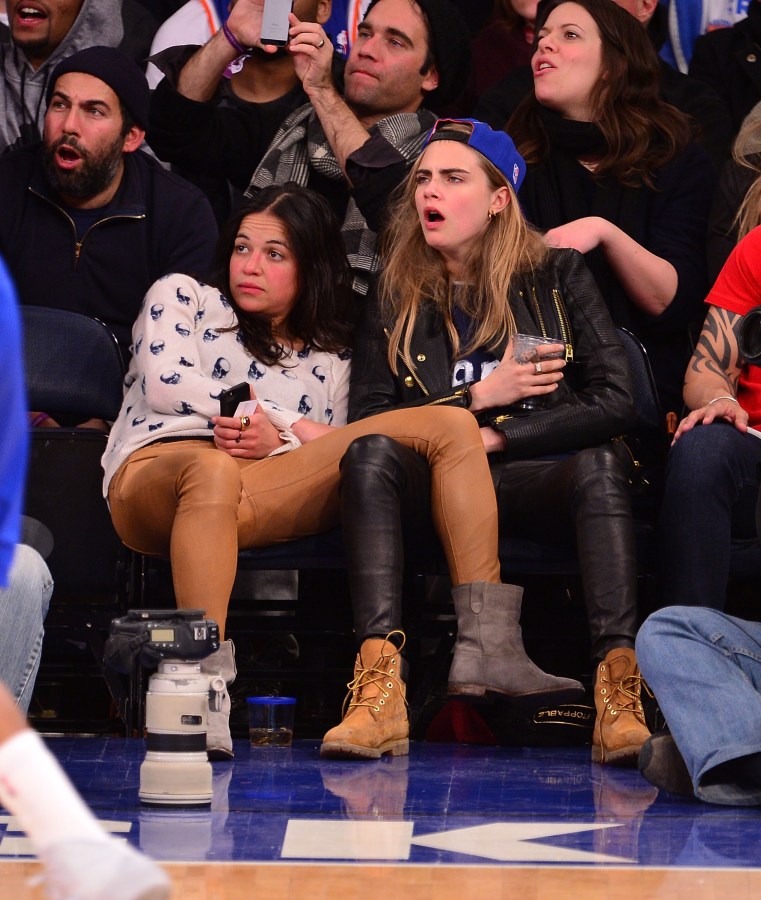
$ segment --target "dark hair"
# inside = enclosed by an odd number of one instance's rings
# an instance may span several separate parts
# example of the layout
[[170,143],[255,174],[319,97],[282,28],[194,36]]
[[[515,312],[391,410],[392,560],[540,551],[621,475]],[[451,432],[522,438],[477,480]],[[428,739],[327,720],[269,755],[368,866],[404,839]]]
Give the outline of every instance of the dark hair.
[[[644,182],[651,186],[653,173],[680,154],[692,136],[690,119],[661,98],[660,61],[645,29],[634,16],[610,0],[544,0],[538,7],[534,48],[538,45],[540,32],[552,10],[568,2],[573,2],[585,9],[597,24],[602,39],[602,69],[606,77],[598,79],[590,98],[595,122],[605,139],[606,148],[595,170],[596,175],[608,174],[627,186]],[[537,163],[545,156],[549,147],[549,139],[539,114],[541,106],[533,91],[519,106],[505,127],[529,165]]]
[[246,349],[264,364],[273,365],[288,355],[290,348],[284,347],[273,336],[270,318],[240,309],[232,294],[229,278],[230,260],[241,223],[246,216],[257,213],[268,213],[277,217],[286,229],[298,268],[298,296],[286,322],[289,337],[295,342],[303,342],[305,347],[335,354],[350,347],[354,315],[354,299],[352,291],[352,277],[337,221],[328,203],[313,191],[292,183],[262,189],[243,203],[221,229],[215,252],[213,284],[228,300],[236,313],[239,331]]

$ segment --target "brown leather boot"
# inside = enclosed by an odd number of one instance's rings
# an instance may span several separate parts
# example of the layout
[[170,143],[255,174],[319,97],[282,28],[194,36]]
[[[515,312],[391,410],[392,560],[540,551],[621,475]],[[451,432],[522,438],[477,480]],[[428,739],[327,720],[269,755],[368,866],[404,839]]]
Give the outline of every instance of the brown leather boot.
[[633,649],[615,648],[608,653],[597,669],[594,692],[595,696],[596,716],[592,747],[592,758],[594,762],[622,766],[636,766],[640,749],[651,734],[646,726],[641,699],[642,680]]
[[[363,642],[355,663],[354,678],[348,685],[349,693],[344,703],[344,714],[342,723],[328,731],[319,750],[322,757],[344,759],[365,758],[376,759],[384,755],[400,756],[409,754],[409,727],[406,709],[406,687],[400,675],[401,653],[405,638],[401,631],[390,632],[385,639],[369,639]],[[402,645],[398,648],[388,640],[394,634],[402,634]]]

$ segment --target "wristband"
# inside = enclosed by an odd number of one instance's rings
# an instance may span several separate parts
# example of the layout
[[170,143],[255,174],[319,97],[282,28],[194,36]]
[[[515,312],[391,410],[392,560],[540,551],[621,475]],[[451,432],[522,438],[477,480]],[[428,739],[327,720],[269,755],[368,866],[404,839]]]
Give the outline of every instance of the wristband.
[[707,405],[711,405],[720,400],[727,400],[739,404],[739,401],[735,397],[728,395],[721,395],[711,400]]
[[35,428],[40,426],[43,422],[50,418],[49,414],[45,412],[39,412],[33,419],[31,423],[31,427]]
[[222,26],[222,32],[230,45],[238,52],[239,56],[230,62],[225,69],[224,73],[224,77],[229,79],[233,75],[238,73],[242,68],[245,60],[251,56],[252,48],[248,48],[243,46],[230,29],[226,21]]

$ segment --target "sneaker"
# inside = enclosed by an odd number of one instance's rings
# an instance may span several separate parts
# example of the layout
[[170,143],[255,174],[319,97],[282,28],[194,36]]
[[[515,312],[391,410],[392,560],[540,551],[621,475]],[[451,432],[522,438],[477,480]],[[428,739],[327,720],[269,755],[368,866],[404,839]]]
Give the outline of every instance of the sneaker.
[[38,854],[43,867],[43,882],[46,893],[50,900],[167,900],[171,895],[171,882],[169,876],[154,862],[126,843],[113,838],[106,842],[88,841],[64,841],[51,846]]
[[691,778],[684,760],[671,734],[667,732],[660,732],[651,736],[643,745],[639,754],[638,767],[640,772],[646,780],[658,788],[683,797],[694,798],[695,794]]

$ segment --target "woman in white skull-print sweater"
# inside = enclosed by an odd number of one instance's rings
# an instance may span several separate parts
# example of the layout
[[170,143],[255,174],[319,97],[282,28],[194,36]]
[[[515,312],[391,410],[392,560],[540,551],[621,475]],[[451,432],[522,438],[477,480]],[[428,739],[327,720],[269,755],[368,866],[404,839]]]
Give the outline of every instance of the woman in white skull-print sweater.
[[133,354],[125,381],[126,393],[121,413],[112,430],[104,457],[104,495],[116,470],[133,451],[155,442],[183,438],[213,439],[212,417],[218,415],[220,391],[247,380],[264,411],[276,420],[282,443],[270,453],[281,453],[301,445],[288,426],[305,415],[317,422],[338,426],[346,424],[350,352],[329,353],[307,347],[286,356],[273,366],[258,361],[242,344],[234,310],[219,289],[199,282],[189,275],[171,274],[155,282],[148,292],[133,330]]

